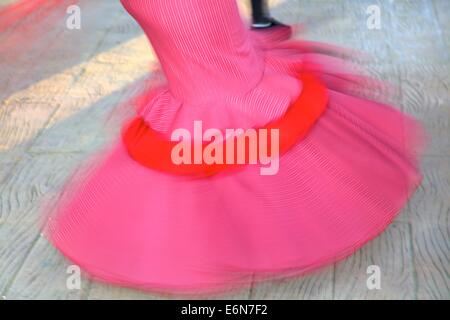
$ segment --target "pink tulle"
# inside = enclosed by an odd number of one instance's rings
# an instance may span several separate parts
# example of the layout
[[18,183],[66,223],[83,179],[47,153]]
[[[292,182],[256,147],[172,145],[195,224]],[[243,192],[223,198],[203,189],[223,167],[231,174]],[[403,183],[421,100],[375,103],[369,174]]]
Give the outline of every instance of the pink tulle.
[[130,102],[149,126],[167,138],[175,128],[191,128],[194,121],[201,120],[205,128],[247,128],[264,125],[281,118],[303,90],[296,76],[300,72],[312,72],[328,89],[328,108],[310,131],[281,157],[278,174],[262,176],[257,165],[249,165],[242,170],[200,179],[169,174],[149,169],[131,158],[121,138],[68,181],[62,198],[52,211],[46,231],[49,240],[66,256],[93,277],[107,282],[148,290],[190,293],[223,290],[274,277],[296,276],[344,258],[381,233],[397,215],[421,180],[417,157],[424,144],[422,129],[414,120],[390,106],[367,99],[367,94],[374,90],[385,92],[389,87],[365,75],[342,57],[352,56],[353,52],[314,42],[286,39],[284,33],[252,31],[243,23],[234,0],[121,0],[125,7],[146,32],[160,61],[167,83]]

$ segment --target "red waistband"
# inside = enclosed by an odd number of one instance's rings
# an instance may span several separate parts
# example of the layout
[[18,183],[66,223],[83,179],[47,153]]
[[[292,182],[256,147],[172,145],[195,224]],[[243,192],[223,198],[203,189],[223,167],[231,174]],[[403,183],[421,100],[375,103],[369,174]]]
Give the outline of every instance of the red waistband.
[[[154,130],[140,117],[136,117],[125,126],[122,135],[123,141],[130,156],[142,165],[156,170],[177,175],[187,175],[199,177],[206,177],[220,172],[227,169],[244,166],[241,164],[229,164],[225,162],[209,164],[203,162],[199,164],[175,164],[172,158],[172,149],[181,142],[167,140],[158,132]],[[326,88],[314,74],[304,73],[299,76],[302,83],[302,91],[299,97],[288,109],[282,117],[260,128],[254,128],[257,130],[266,128],[268,132],[273,129],[278,129],[279,137],[279,154],[281,155],[289,149],[300,140],[306,136],[308,132],[320,117],[327,107],[328,101],[328,96]],[[216,142],[212,141],[207,143],[202,144],[203,151],[208,145]],[[245,152],[247,160],[249,152],[247,144]],[[226,140],[219,143],[226,144]]]

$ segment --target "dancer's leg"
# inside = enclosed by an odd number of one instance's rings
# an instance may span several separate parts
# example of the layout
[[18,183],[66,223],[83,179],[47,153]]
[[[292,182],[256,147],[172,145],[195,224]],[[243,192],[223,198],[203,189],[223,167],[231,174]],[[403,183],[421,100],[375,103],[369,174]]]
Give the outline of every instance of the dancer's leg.
[[269,11],[267,4],[267,0],[251,0],[252,12],[252,27],[256,29],[261,29],[277,26],[285,26],[285,25],[271,17]]
[[260,26],[263,27],[267,27],[271,25],[266,16],[267,10],[267,5],[265,0],[251,0],[252,12],[252,22],[254,27]]

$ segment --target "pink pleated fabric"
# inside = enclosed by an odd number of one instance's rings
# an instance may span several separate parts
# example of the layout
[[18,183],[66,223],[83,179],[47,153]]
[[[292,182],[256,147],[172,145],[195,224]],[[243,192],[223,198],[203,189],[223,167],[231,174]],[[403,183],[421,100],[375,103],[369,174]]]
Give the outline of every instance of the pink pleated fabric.
[[122,140],[117,141],[82,182],[69,181],[66,194],[52,216],[46,231],[49,239],[63,254],[95,278],[115,284],[149,290],[189,293],[222,290],[274,277],[299,275],[344,258],[381,233],[397,215],[422,179],[418,169],[418,155],[423,145],[423,134],[419,125],[412,119],[389,106],[360,97],[362,92],[383,86],[375,81],[350,73],[346,62],[335,56],[341,53],[331,46],[297,40],[284,39],[281,31],[251,31],[242,20],[235,0],[122,0],[124,7],[138,22],[147,35],[160,61],[168,84],[152,90],[150,99],[140,107],[138,115],[152,128],[168,138],[175,128],[191,129],[195,120],[202,120],[204,128],[250,128],[264,125],[281,117],[303,91],[297,76],[299,72],[313,72],[328,89],[329,102],[326,110],[308,133],[281,157],[277,175],[261,175],[259,165],[248,165],[242,170],[201,178],[168,174],[144,166],[130,157]]

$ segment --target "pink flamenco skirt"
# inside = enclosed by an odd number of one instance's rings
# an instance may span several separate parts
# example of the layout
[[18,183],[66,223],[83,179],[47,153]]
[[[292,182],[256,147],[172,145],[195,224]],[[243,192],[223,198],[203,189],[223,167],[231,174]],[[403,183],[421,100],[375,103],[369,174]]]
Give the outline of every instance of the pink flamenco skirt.
[[[249,285],[257,281],[276,277],[297,276],[347,257],[383,231],[399,213],[421,180],[417,157],[423,146],[423,131],[416,121],[389,106],[364,97],[366,92],[382,86],[374,80],[351,73],[343,60],[336,56],[343,52],[330,46],[290,39],[287,30],[250,31],[239,18],[235,1],[221,1],[223,17],[212,8],[196,7],[192,1],[178,2],[184,7],[173,13],[166,1],[152,1],[153,10],[141,10],[147,2],[122,0],[123,4],[147,33],[161,62],[168,84],[144,93],[144,98],[134,100],[138,105],[138,114],[125,123],[120,139],[102,156],[82,179],[75,177],[68,182],[66,191],[46,227],[47,238],[67,257],[94,278],[114,284],[146,290],[182,293],[217,291]],[[168,137],[175,128],[192,128],[194,120],[201,120],[204,128],[262,128],[279,130],[280,154],[276,174],[261,175],[261,165],[174,164],[169,154],[174,145]],[[208,23],[199,31],[198,23],[183,23],[184,19],[195,19],[199,10]],[[219,26],[223,22],[230,34],[212,36],[208,26]],[[179,29],[160,20],[172,18],[184,27]],[[213,68],[234,74],[222,80]],[[233,36],[240,37],[242,41],[232,41],[233,47],[222,46]],[[202,58],[192,57],[200,50],[206,50]],[[228,66],[225,56],[236,61]],[[240,55],[231,55],[238,45]],[[196,34],[183,41],[191,31]],[[217,22],[211,24],[208,14]],[[255,59],[250,64],[244,59]],[[208,146],[202,141],[202,150]]]

